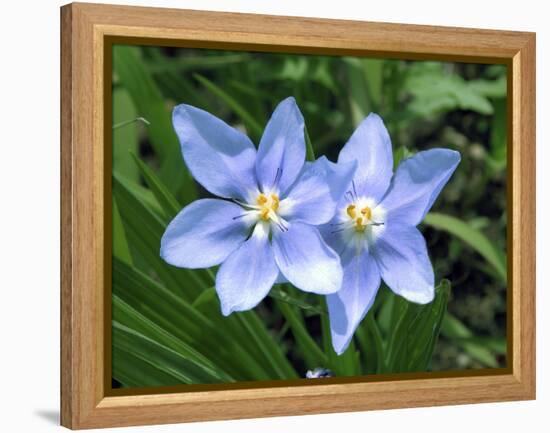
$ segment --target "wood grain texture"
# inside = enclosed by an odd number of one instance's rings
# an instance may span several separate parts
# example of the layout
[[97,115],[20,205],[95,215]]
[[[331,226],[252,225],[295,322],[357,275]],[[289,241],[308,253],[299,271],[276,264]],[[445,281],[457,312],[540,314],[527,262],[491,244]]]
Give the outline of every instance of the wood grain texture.
[[[299,18],[86,4],[73,4],[61,8],[61,71],[61,358],[61,422],[66,428],[83,428],[334,412],[529,399],[535,396],[535,35],[530,33]],[[104,51],[106,38],[116,39],[121,37],[155,45],[193,46],[272,51],[302,52],[501,63],[510,65],[509,85],[511,121],[508,147],[510,200],[509,211],[509,290],[511,294],[509,333],[512,337],[510,373],[500,375],[392,380],[356,383],[297,386],[126,396],[106,396],[104,361],[104,292],[106,261],[104,255],[106,198],[104,133],[110,133],[105,128],[104,79]]]

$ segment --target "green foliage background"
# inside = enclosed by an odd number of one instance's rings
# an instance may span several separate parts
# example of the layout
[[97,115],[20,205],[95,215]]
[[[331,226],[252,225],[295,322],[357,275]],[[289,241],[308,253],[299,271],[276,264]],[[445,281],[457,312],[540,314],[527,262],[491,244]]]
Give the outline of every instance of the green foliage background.
[[[298,378],[314,367],[329,368],[338,376],[415,371],[435,371],[506,366],[506,70],[505,66],[377,59],[145,47],[115,46],[113,54],[113,387],[131,387]],[[428,306],[412,305],[382,286],[374,306],[358,329],[350,348],[339,358],[331,349],[326,309],[322,297],[308,295],[286,285],[278,285],[255,310],[223,318],[213,286],[215,269],[193,271],[171,267],[159,258],[160,239],[168,222],[185,205],[208,194],[188,175],[171,122],[171,108],[184,102],[204,109],[244,131],[257,143],[270,114],[280,100],[294,95],[305,118],[313,152],[334,159],[359,122],[371,111],[381,114],[391,135],[396,163],[418,151],[436,146],[459,150],[463,161],[420,228],[426,237],[438,284],[436,300]]]

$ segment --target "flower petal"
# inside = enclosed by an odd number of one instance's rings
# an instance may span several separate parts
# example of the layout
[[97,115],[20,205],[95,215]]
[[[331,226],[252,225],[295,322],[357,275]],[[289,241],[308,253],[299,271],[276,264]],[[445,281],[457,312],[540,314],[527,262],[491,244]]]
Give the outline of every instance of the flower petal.
[[294,182],[303,166],[305,159],[304,119],[293,97],[288,97],[277,106],[263,133],[259,146],[256,162],[256,174],[263,192],[276,190],[282,193]]
[[399,165],[386,196],[382,201],[381,205],[387,212],[387,219],[414,227],[420,223],[455,170],[460,161],[460,154],[456,151],[445,149],[432,149],[427,151],[423,151],[404,161]]
[[416,227],[394,227],[386,229],[377,241],[372,251],[383,279],[390,289],[397,294],[412,302],[423,304],[431,302],[434,297],[434,272],[428,254],[425,239]]
[[180,141],[183,157],[187,166],[195,179],[206,189],[213,194],[226,198],[237,198],[248,201],[251,191],[257,191],[257,184],[254,170],[256,154],[255,147],[248,137],[239,131],[207,112],[189,105],[182,104],[175,107],[173,111],[173,126]]
[[369,310],[373,303],[381,282],[380,274],[376,262],[365,249],[362,254],[357,255],[354,250],[350,248],[350,252],[354,256],[343,266],[344,274],[341,290],[333,294],[327,296],[327,303],[328,307],[333,348],[338,355],[342,354],[347,348],[357,327]]
[[268,231],[261,222],[256,225],[252,236],[227,258],[221,266],[216,277],[216,290],[220,299],[222,312],[226,316],[235,311],[245,311],[253,308],[264,299],[275,282],[279,272],[273,256],[273,251],[269,242]]
[[243,214],[244,210],[240,206],[227,201],[215,199],[203,199],[195,201],[186,207],[171,221],[162,237],[160,255],[167,262],[175,266],[187,268],[204,268],[218,265],[244,241],[249,233],[246,218],[234,218]]
[[291,223],[288,231],[282,232],[276,229],[273,234],[273,245],[276,262],[282,274],[294,285],[303,291],[321,294],[328,294],[333,293],[340,289],[343,275],[339,257],[323,240],[315,227],[300,223]]
[[377,114],[371,113],[358,126],[339,154],[338,163],[357,160],[358,166],[354,180],[357,193],[371,198],[377,201],[384,195],[390,183],[393,171],[393,161],[391,140],[388,132],[381,118]]
[[333,217],[337,206],[344,194],[349,188],[357,165],[356,161],[340,164],[333,163],[323,156],[311,164],[307,164],[294,185],[290,189],[286,198],[280,204],[279,213],[284,219],[304,222],[314,225],[325,224]]

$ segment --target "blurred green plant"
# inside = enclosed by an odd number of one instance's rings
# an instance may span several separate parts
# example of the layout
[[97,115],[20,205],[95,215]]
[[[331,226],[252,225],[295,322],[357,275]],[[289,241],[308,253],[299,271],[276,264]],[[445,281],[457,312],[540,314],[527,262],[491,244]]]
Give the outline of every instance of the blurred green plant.
[[[113,378],[117,386],[129,387],[299,378],[315,367],[328,368],[338,376],[506,366],[506,70],[505,66],[372,59],[146,47],[116,46],[113,51]],[[317,298],[284,285],[275,286],[267,299],[254,310],[222,317],[214,288],[214,270],[174,269],[159,258],[160,239],[168,222],[186,204],[205,193],[186,172],[171,124],[171,106],[183,102],[203,108],[245,131],[257,142],[275,102],[293,94],[306,117],[308,159],[319,153],[334,158],[357,124],[370,112],[378,112],[385,120],[393,140],[395,163],[429,147],[448,147],[461,151],[462,163],[423,225],[437,277],[436,300],[425,306],[411,304],[383,287],[345,354],[337,356],[331,348],[326,306]]]

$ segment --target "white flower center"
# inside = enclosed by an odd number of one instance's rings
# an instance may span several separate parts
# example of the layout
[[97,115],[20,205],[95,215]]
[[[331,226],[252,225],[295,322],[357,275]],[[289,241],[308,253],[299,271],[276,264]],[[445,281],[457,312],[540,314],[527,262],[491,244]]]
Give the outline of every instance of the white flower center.
[[241,202],[234,200],[244,208],[245,212],[241,215],[240,215],[235,218],[243,218],[247,224],[254,225],[262,225],[264,233],[269,234],[271,225],[274,224],[282,231],[288,231],[288,224],[283,217],[279,214],[281,205],[279,197],[276,192],[266,193],[258,192],[251,196],[248,203]]
[[257,197],[256,201],[258,208],[259,218],[264,221],[275,220],[278,218],[277,211],[279,207],[279,198],[277,194],[273,193],[267,195],[260,193]]
[[338,221],[335,225],[337,228],[335,232],[340,233],[346,242],[354,244],[358,252],[374,244],[376,240],[385,229],[385,225],[386,211],[372,199],[367,197],[355,197],[349,204],[340,210]]

